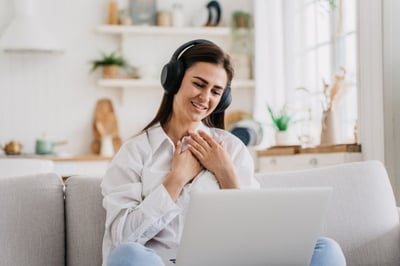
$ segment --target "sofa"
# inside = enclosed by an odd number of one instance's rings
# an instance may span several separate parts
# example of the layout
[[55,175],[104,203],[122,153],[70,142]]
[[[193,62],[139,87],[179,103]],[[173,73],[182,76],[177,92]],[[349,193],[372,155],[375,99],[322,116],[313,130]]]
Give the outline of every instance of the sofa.
[[[34,175],[0,178],[0,266],[63,266],[100,266],[102,261],[101,250],[105,219],[105,211],[102,207],[102,198],[100,186],[101,177],[72,176],[64,183],[61,177],[54,173],[43,173]],[[330,186],[334,188],[332,199],[323,228],[323,235],[336,239],[342,247],[349,265],[400,265],[400,255],[399,214],[389,180],[383,164],[377,161],[365,161],[299,171],[256,175],[263,188],[311,186]]]

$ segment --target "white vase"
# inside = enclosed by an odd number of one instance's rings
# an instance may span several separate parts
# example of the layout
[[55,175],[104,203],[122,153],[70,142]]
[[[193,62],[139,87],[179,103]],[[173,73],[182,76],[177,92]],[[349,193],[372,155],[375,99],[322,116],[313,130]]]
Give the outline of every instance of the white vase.
[[104,157],[112,157],[114,154],[114,150],[112,136],[110,135],[106,135],[108,136],[103,136],[101,140],[101,144],[100,155]]
[[339,124],[337,120],[337,116],[335,112],[332,110],[328,110],[323,112],[321,124],[321,132],[320,145],[331,145],[338,144],[339,142],[338,137]]
[[293,144],[293,140],[292,135],[289,131],[276,131],[275,136],[275,145],[278,146],[282,146],[291,145]]

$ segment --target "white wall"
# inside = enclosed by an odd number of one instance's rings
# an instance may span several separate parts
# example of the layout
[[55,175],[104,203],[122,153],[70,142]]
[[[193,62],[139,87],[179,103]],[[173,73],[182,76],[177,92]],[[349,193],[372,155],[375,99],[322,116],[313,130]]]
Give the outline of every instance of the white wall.
[[[54,0],[33,0],[36,13],[46,28],[62,41],[66,49],[66,53],[59,55],[37,54],[7,54],[0,51],[0,146],[11,140],[20,141],[24,146],[24,153],[33,153],[35,140],[45,134],[51,140],[68,140],[68,145],[56,148],[60,151],[76,154],[85,154],[90,153],[90,144],[92,140],[92,120],[96,101],[100,98],[106,97],[112,99],[118,119],[121,137],[125,139],[135,133],[144,126],[153,115],[158,106],[162,92],[161,85],[159,90],[125,90],[123,94],[117,89],[103,88],[97,86],[96,81],[100,73],[89,73],[90,66],[89,61],[97,58],[100,51],[113,51],[117,46],[117,39],[96,33],[94,28],[105,21],[107,1],[90,0],[80,1]],[[176,1],[170,0],[159,1],[159,8],[166,8],[171,6],[173,2],[181,2],[184,6],[184,10],[187,16],[187,23],[209,1],[185,0]],[[223,10],[223,23],[228,25],[231,12],[237,9],[252,10],[251,1],[229,0],[220,0]],[[0,36],[12,18],[14,11],[13,0],[0,0]],[[150,56],[156,53],[165,53],[161,46],[158,50],[144,48],[139,53],[146,53]],[[119,2],[121,6],[127,5],[127,0]]]

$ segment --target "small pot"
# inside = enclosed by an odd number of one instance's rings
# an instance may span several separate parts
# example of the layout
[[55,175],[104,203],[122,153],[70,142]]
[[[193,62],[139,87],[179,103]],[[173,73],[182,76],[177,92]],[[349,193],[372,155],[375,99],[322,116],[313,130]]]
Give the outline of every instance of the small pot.
[[10,141],[5,145],[3,149],[6,155],[17,155],[21,154],[23,145],[20,143],[16,141]]
[[53,154],[54,152],[54,148],[56,145],[60,145],[68,143],[66,141],[54,142],[46,140],[41,139],[37,139],[39,140],[36,140],[35,151],[36,154],[41,155]]

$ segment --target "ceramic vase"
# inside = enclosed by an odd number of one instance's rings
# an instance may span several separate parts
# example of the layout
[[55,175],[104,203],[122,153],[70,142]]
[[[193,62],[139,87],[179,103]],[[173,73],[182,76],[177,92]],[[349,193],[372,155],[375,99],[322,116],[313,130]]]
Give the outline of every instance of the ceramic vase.
[[280,146],[291,145],[292,140],[291,136],[288,131],[276,131],[275,134],[275,144],[276,146]]
[[321,124],[321,128],[320,145],[333,145],[338,143],[338,133],[337,135],[339,125],[337,121],[337,117],[335,112],[331,109],[330,109],[323,112]]
[[100,155],[104,157],[111,157],[114,155],[114,151],[112,137],[111,135],[107,135],[102,137],[101,142]]

